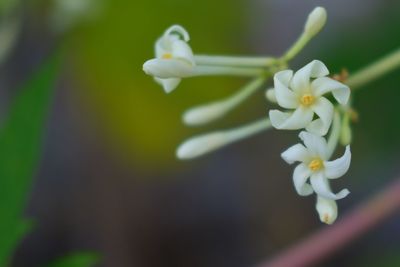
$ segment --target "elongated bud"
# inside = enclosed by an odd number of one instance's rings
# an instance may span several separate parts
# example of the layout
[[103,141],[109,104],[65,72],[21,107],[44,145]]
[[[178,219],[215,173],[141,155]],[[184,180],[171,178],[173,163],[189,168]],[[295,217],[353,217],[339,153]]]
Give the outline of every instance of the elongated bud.
[[213,133],[207,134],[200,136],[194,137],[186,141],[178,147],[176,154],[179,159],[190,159],[198,157],[215,150],[229,143],[229,140],[223,132],[217,132]]
[[214,102],[216,103],[211,103],[207,105],[192,108],[185,112],[183,116],[183,120],[185,124],[194,126],[199,125],[206,124],[215,120],[225,115],[232,107],[225,102]]
[[268,90],[267,88],[265,95],[268,100],[273,103],[277,103],[277,98],[276,100],[275,92],[273,88],[269,88]]
[[309,15],[307,20],[305,24],[304,32],[310,37],[312,37],[319,33],[320,31],[324,26],[326,22],[327,18],[327,13],[324,7],[316,7]]
[[178,147],[176,154],[179,159],[190,159],[201,156],[207,153],[211,152],[231,143],[244,139],[268,129],[272,127],[269,119],[264,118],[259,120],[243,126],[228,130],[214,132],[194,137],[186,141]]
[[348,113],[346,113],[343,118],[342,123],[341,131],[340,136],[340,143],[344,146],[348,145],[351,143],[352,137],[352,132],[350,122],[350,118]]
[[174,59],[167,59],[169,60],[161,59],[152,59],[147,61],[143,65],[143,71],[147,74],[155,77],[164,79],[173,78],[181,78],[189,76],[192,72],[193,66],[188,62],[184,60]]
[[328,224],[331,224],[336,220],[338,211],[337,210],[337,206],[336,201],[318,196],[317,198],[316,209],[319,214],[319,215],[321,222]]

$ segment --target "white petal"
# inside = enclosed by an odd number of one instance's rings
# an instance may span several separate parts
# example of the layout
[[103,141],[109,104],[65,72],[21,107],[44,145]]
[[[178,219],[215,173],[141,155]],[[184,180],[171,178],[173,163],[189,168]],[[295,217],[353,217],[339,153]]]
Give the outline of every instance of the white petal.
[[333,117],[334,109],[333,105],[332,104],[329,100],[324,97],[320,97],[317,101],[312,107],[313,111],[319,116],[319,119],[317,119],[310,123],[306,130],[319,135],[324,136],[328,131],[331,125]]
[[156,58],[162,58],[163,55],[167,53],[172,53],[172,42],[171,38],[170,38],[163,36],[156,41],[155,46],[155,52]]
[[188,62],[177,59],[159,59],[155,58],[157,59],[152,59],[145,62],[143,66],[143,69],[146,74],[154,76],[160,78],[181,78],[189,76],[192,72],[193,66]]
[[296,108],[299,104],[298,105],[298,100],[296,95],[293,91],[288,88],[289,83],[293,73],[291,70],[284,70],[286,71],[281,71],[275,74],[274,79],[275,94],[277,101],[280,106],[285,108],[292,109]]
[[293,112],[282,112],[278,110],[270,110],[269,114],[271,122],[274,128],[281,129],[293,130],[305,128],[312,120],[313,114],[312,110],[308,108],[299,107]]
[[329,199],[336,200],[341,199],[347,196],[350,192],[346,189],[341,190],[339,193],[335,194],[331,191],[327,178],[324,176],[323,172],[319,172],[312,174],[310,179],[312,188],[319,196]]
[[295,169],[293,175],[293,180],[295,188],[298,194],[302,196],[306,196],[312,194],[313,190],[311,186],[307,183],[306,183],[311,174],[311,170],[304,164],[299,164]]
[[297,144],[290,147],[281,154],[281,156],[287,163],[292,164],[297,161],[304,162],[304,161],[308,161],[310,158],[310,156],[307,149],[301,144]]
[[164,34],[164,36],[168,36],[176,34],[176,33],[180,35],[181,39],[182,37],[184,41],[187,42],[190,40],[190,37],[188,33],[182,26],[178,25],[173,25],[167,29]]
[[181,40],[177,40],[172,43],[172,52],[173,58],[175,58],[185,60],[189,62],[190,64],[195,65],[194,57],[193,54],[192,50],[189,45],[185,42]]
[[310,79],[312,78],[316,78],[325,76],[329,74],[329,72],[326,66],[321,61],[317,60],[313,60],[313,61],[297,71],[294,75],[291,84],[291,88],[296,92],[303,93],[304,91],[309,89],[310,83]]
[[335,200],[327,199],[323,197],[317,196],[317,198],[316,209],[319,214],[319,215],[321,222],[328,224],[331,224],[336,220],[338,212],[337,205]]
[[349,87],[344,84],[332,79],[328,77],[322,77],[317,79],[312,82],[311,87],[315,95],[320,96],[326,93],[331,92],[337,101],[341,104],[347,104],[350,95],[350,91]]
[[162,79],[154,77],[155,81],[161,85],[166,93],[170,93],[172,91],[178,86],[181,81],[181,79],[180,78],[176,78]]
[[325,138],[322,137],[318,135],[304,131],[302,131],[299,135],[300,138],[304,143],[312,157],[319,157],[322,159],[327,159],[328,153],[327,143],[325,139]]
[[274,76],[274,81],[279,81],[282,85],[286,87],[290,87],[290,82],[293,76],[293,71],[291,70],[284,70],[277,72]]
[[348,170],[350,165],[351,159],[351,157],[350,146],[346,146],[345,152],[343,156],[333,161],[328,161],[324,162],[325,172],[326,177],[332,179],[338,178],[344,175]]

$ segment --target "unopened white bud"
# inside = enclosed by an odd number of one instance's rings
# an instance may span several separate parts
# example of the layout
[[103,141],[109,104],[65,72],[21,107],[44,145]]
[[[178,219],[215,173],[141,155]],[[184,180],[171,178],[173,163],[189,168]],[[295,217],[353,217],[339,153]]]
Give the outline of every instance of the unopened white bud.
[[273,88],[269,88],[268,90],[267,88],[265,95],[268,100],[273,103],[277,103],[277,98],[276,100],[275,92]]
[[309,15],[305,24],[304,32],[310,37],[312,37],[319,33],[320,31],[324,26],[326,22],[327,18],[327,13],[324,7],[316,7]]
[[216,102],[206,105],[192,108],[185,112],[183,116],[183,120],[185,124],[195,126],[209,123],[223,116],[230,110],[231,106],[224,102]]
[[351,128],[349,115],[346,113],[344,117],[343,117],[341,129],[340,136],[340,143],[344,146],[348,145],[351,143],[352,139],[352,132]]
[[166,60],[162,59],[152,59],[147,61],[143,65],[143,71],[147,74],[155,77],[164,79],[173,78],[181,78],[189,76],[192,72],[193,66],[185,60],[173,59]]
[[333,200],[318,196],[317,198],[316,209],[319,214],[319,215],[321,222],[328,224],[331,224],[336,220],[338,212],[337,205],[335,200]]
[[269,119],[264,118],[254,122],[243,126],[228,130],[224,130],[206,134],[194,137],[186,141],[178,147],[176,154],[179,159],[190,159],[198,157],[218,149],[224,146],[243,139],[268,129],[272,127]]
[[213,133],[207,134],[200,136],[194,137],[186,141],[178,147],[176,154],[179,159],[192,159],[203,155],[207,153],[215,150],[227,144],[229,141],[225,134],[222,132],[217,132]]

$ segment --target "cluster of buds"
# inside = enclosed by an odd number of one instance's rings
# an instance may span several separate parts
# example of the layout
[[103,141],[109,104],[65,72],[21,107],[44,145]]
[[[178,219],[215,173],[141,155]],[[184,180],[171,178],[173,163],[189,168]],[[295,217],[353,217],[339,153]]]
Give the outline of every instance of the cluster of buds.
[[[177,148],[178,159],[190,159],[198,157],[234,142],[272,128],[280,130],[300,130],[299,137],[304,144],[300,143],[290,147],[280,155],[289,164],[299,162],[293,173],[293,183],[298,194],[304,197],[316,193],[316,209],[322,222],[330,224],[337,219],[337,207],[336,200],[346,197],[350,192],[346,189],[334,194],[330,187],[330,180],[342,177],[349,169],[351,158],[350,146],[351,136],[349,121],[349,105],[350,91],[349,87],[337,79],[330,78],[328,69],[320,60],[313,60],[295,73],[287,68],[289,63],[302,49],[325,25],[327,15],[324,8],[318,6],[309,15],[302,33],[296,42],[280,57],[234,57],[199,55],[194,54],[188,43],[190,34],[182,27],[177,24],[168,28],[155,45],[155,58],[144,62],[143,70],[154,78],[168,93],[174,90],[183,78],[202,75],[218,75],[249,76],[253,79],[236,93],[224,99],[193,108],[185,112],[183,116],[184,123],[191,126],[202,125],[221,118],[261,88],[269,78],[273,78],[273,88],[266,89],[266,99],[284,110],[270,110],[269,115],[254,122],[229,130],[222,130],[190,138]],[[339,143],[346,148],[343,156],[335,160],[331,158]]]

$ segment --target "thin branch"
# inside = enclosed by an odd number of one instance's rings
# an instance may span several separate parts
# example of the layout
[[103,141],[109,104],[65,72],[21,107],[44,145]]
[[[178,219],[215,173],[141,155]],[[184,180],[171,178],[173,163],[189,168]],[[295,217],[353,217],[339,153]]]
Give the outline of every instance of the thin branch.
[[400,177],[373,198],[362,204],[333,225],[324,227],[320,230],[277,256],[258,265],[258,267],[301,267],[312,266],[322,261],[334,253],[342,249],[353,241],[367,232],[375,226],[389,217],[400,211]]

